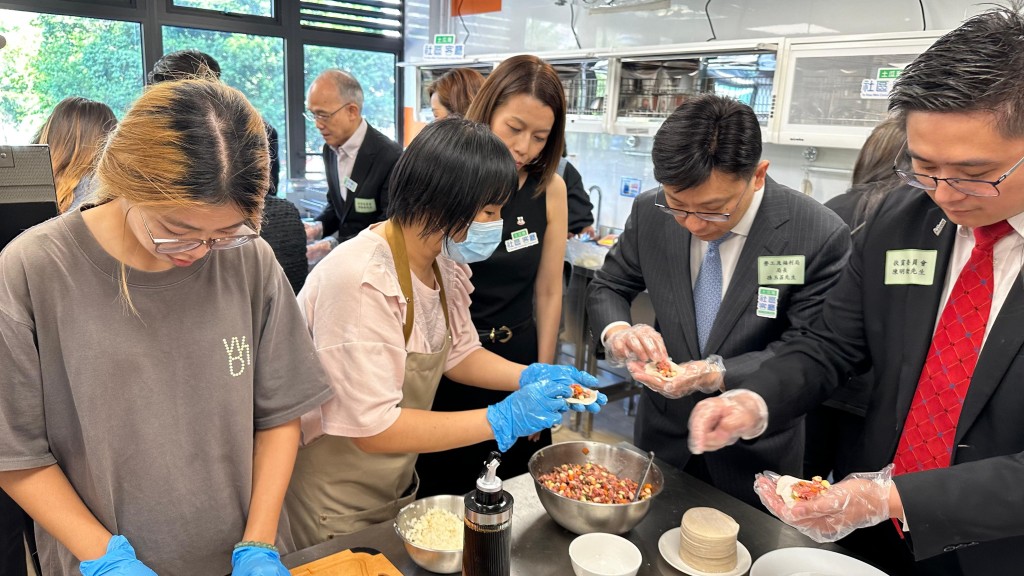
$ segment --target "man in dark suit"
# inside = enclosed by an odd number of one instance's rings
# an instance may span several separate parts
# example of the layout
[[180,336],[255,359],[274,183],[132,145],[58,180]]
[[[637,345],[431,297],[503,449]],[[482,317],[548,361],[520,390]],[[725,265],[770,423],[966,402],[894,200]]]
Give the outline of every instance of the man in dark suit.
[[[890,97],[890,110],[906,123],[907,142],[893,167],[909,187],[890,193],[858,238],[847,269],[812,328],[786,344],[762,370],[741,379],[743,402],[727,405],[713,398],[698,404],[689,423],[694,450],[713,450],[767,425],[767,431],[815,406],[852,372],[871,365],[875,379],[862,442],[854,447],[853,470],[861,471],[837,483],[824,495],[789,508],[777,500],[773,477],[758,478],[756,488],[771,511],[822,542],[852,534],[865,542],[856,549],[893,574],[941,574],[972,575],[1019,574],[1024,560],[1024,500],[1018,496],[1024,474],[1024,288],[1020,274],[1024,250],[1024,104],[1024,19],[1011,8],[1000,8],[972,18],[936,42],[903,71]],[[766,404],[766,413],[749,408],[760,401]]]
[[[803,425],[799,418],[784,422],[772,435],[705,457],[693,457],[687,449],[687,418],[696,401],[723,390],[723,375],[712,356],[724,357],[724,388],[734,377],[754,373],[782,342],[793,337],[819,313],[826,293],[839,277],[850,247],[849,230],[837,216],[814,200],[774,182],[767,175],[769,161],[761,159],[761,131],[755,114],[749,107],[731,99],[708,95],[688,100],[669,117],[655,136],[652,157],[660,189],[639,195],[624,229],[589,290],[588,311],[611,359],[626,363],[634,379],[645,385],[635,424],[635,442],[642,448],[747,502],[759,503],[750,485],[753,474],[768,466],[799,474],[802,467]],[[645,288],[649,293],[661,333],[647,326],[629,326],[631,300]],[[667,380],[645,373],[645,363],[668,357],[683,365],[678,376]]]
[[307,235],[310,240],[323,239],[310,245],[307,251],[310,261],[317,261],[339,243],[351,238],[370,225],[386,218],[388,197],[387,183],[394,165],[402,151],[401,147],[368,124],[362,116],[363,92],[358,80],[342,70],[330,69],[321,73],[311,85],[308,93],[306,118],[314,123],[324,138],[323,157],[328,186],[327,205],[315,223],[307,225]]

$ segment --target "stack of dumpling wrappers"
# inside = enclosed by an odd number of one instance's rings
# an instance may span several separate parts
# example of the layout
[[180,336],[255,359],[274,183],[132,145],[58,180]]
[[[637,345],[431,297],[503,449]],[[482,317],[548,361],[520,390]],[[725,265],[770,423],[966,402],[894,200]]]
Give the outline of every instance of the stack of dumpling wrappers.
[[680,557],[689,566],[702,572],[715,573],[723,573],[733,571],[737,565],[737,538],[739,526],[733,518],[713,508],[697,507],[687,510],[683,515],[681,524]]

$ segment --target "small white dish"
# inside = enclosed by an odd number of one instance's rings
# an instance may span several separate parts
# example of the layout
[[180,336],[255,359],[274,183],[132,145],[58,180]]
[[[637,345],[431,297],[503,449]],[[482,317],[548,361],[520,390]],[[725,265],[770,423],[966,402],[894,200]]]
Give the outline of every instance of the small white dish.
[[660,538],[658,542],[659,551],[664,559],[677,570],[692,576],[742,576],[751,566],[751,555],[742,543],[737,541],[737,566],[731,572],[712,573],[704,572],[696,569],[687,564],[679,555],[680,537],[680,528],[677,527],[667,531]]
[[814,548],[795,547],[775,550],[760,557],[751,568],[750,576],[886,576],[885,573],[863,562],[836,552]]
[[585,397],[580,399],[572,397],[567,398],[566,402],[571,404],[590,405],[597,401],[598,395],[598,391],[588,388],[582,387]]
[[577,537],[570,543],[569,554],[574,573],[578,576],[635,576],[644,560],[640,551],[631,541],[619,536],[605,533],[591,533]]

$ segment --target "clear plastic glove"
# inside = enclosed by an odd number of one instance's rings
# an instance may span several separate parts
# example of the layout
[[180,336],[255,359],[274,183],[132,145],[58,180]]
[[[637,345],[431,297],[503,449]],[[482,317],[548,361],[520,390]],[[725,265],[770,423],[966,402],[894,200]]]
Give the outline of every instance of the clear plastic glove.
[[695,392],[711,393],[724,390],[724,374],[726,370],[721,357],[716,355],[711,355],[707,359],[689,362],[679,365],[675,376],[669,377],[651,374],[648,370],[649,364],[629,363],[628,367],[631,375],[635,380],[664,396],[671,399],[677,399]]
[[628,366],[632,363],[639,365],[641,371],[643,365],[650,361],[659,361],[669,358],[661,335],[651,326],[643,324],[638,324],[627,328],[617,330],[606,336],[605,343],[607,361],[614,366]]
[[756,393],[745,389],[736,389],[725,392],[721,395],[705,399],[697,403],[691,412],[688,424],[688,446],[691,454],[700,454],[717,450],[735,443],[739,439],[749,440],[762,435],[768,425],[768,408],[762,397]]
[[323,239],[306,246],[306,257],[309,264],[316,264],[321,260],[333,249],[336,244],[329,239]]
[[323,222],[316,220],[311,222],[303,221],[307,242],[308,243],[312,243],[322,238],[323,236]]
[[570,385],[559,382],[549,381],[534,385],[530,385],[513,392],[503,400],[487,408],[486,416],[499,446],[499,451],[506,452],[518,438],[542,431],[562,421],[562,413],[569,409],[565,399],[572,396]]
[[[528,366],[520,375],[519,384],[520,388],[547,382],[558,382],[566,385],[579,384],[587,388],[594,388],[598,385],[598,381],[595,377],[572,366],[535,363]],[[593,404],[585,405],[570,403],[570,409],[576,411],[589,411],[593,413],[599,412],[601,407],[607,403],[607,396],[599,392],[597,399]]]
[[106,553],[98,559],[80,562],[80,570],[83,576],[156,576],[156,573],[137,559],[134,549],[125,537],[121,535],[114,535],[108,543]]
[[890,518],[889,496],[893,485],[892,478],[892,464],[878,472],[850,474],[840,482],[832,485],[827,491],[809,500],[796,502],[792,507],[788,506],[776,492],[776,484],[780,475],[772,472],[755,475],[754,489],[765,506],[777,517],[817,542],[833,542],[848,535],[857,529],[873,526]]
[[290,576],[290,571],[281,564],[279,553],[275,550],[253,546],[241,546],[234,549],[231,559],[233,569],[230,576]]

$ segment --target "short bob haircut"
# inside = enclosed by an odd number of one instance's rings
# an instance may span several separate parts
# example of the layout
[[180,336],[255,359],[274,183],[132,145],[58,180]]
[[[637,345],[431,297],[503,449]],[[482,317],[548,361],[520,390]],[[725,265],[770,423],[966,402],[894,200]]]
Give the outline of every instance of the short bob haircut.
[[700,186],[708,180],[714,171],[739,179],[748,180],[753,176],[761,159],[762,149],[762,134],[756,115],[750,107],[735,100],[717,95],[706,94],[695,97],[682,104],[667,118],[655,136],[652,151],[655,179],[660,183],[684,190]]
[[515,162],[503,142],[482,124],[453,116],[427,125],[414,139],[395,165],[389,184],[390,198],[388,217],[404,227],[423,226],[421,238],[440,232],[447,237],[456,236],[468,228],[479,212],[488,205],[505,205],[519,187]]
[[545,146],[536,159],[524,167],[527,173],[538,177],[537,195],[541,194],[556,173],[565,145],[564,134],[566,110],[564,90],[558,75],[548,63],[534,55],[518,55],[504,60],[487,78],[466,112],[466,118],[490,126],[494,113],[511,98],[518,95],[532,96],[552,110],[554,117],[554,122]]

